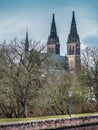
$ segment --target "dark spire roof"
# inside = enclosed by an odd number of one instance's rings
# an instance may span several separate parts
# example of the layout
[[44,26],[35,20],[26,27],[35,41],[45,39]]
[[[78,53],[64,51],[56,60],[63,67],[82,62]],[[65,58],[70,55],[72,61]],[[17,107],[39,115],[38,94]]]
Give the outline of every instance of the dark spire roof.
[[55,14],[53,14],[52,18],[52,22],[51,27],[50,36],[54,38],[55,37],[57,37],[57,34],[55,21]]
[[[53,12],[52,19],[51,27],[50,34],[48,40],[48,44],[54,43],[53,44],[55,43],[56,44],[60,43],[59,42],[59,37],[57,35],[56,25],[55,20],[55,14]],[[50,39],[51,39],[51,40],[50,41]]]
[[25,47],[25,51],[28,51],[29,50],[29,46],[28,33],[28,25],[26,25],[26,34]]
[[74,35],[72,36],[77,35],[77,30],[75,18],[75,12],[73,10],[72,16],[72,20],[71,25],[70,34]]
[[72,19],[70,31],[70,34],[69,34],[67,43],[75,43],[73,42],[77,43],[80,43],[79,36],[77,32],[77,30],[75,18],[75,12],[73,10],[72,15]]

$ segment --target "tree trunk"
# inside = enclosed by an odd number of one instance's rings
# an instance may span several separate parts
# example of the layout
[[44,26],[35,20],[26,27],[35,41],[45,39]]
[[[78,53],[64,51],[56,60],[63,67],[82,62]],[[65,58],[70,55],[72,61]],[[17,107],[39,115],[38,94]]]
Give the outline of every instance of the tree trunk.
[[23,114],[25,118],[28,117],[28,112],[27,101],[24,103],[24,109]]
[[95,98],[98,104],[98,87],[97,84],[94,90]]

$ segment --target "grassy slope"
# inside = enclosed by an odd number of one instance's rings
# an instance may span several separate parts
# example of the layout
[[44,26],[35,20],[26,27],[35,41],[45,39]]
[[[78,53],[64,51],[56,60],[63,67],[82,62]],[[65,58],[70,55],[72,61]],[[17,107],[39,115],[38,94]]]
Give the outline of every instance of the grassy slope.
[[[21,122],[33,121],[44,120],[54,119],[63,118],[67,118],[70,116],[66,115],[58,115],[54,116],[48,116],[38,117],[30,118],[32,117],[28,118],[1,118],[0,120],[0,124],[8,123]],[[79,116],[77,117],[81,116],[79,117],[84,116],[89,116],[98,115],[98,113],[87,113],[83,114],[73,114],[72,117],[76,117]]]

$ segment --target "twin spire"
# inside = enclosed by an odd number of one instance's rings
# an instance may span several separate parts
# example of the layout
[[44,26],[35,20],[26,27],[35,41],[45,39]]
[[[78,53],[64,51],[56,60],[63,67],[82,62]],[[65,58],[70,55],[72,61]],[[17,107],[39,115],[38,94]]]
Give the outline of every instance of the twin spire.
[[[67,43],[80,43],[79,34],[78,36],[77,30],[75,18],[75,13],[73,10],[72,15],[72,19],[71,23],[70,34],[69,33]],[[52,38],[59,43],[59,39],[57,35],[56,25],[55,20],[55,14],[53,14],[52,18],[52,22],[51,27],[50,34],[49,38]]]
[[71,24],[70,33],[68,36],[67,44],[68,43],[80,43],[79,36],[77,32],[77,30],[75,18],[75,12],[73,10],[72,15],[72,20]]
[[75,12],[73,10],[72,15],[72,19],[71,26],[70,33],[72,36],[77,35],[77,30],[75,18]]
[[53,12],[52,16],[52,20],[50,32],[50,35],[49,35],[47,44],[59,44],[59,37],[57,36],[57,32],[55,20],[55,14]]
[[60,50],[59,37],[57,35],[56,25],[55,20],[55,14],[53,14],[52,17],[52,21],[51,25],[50,34],[48,38],[47,45],[47,53],[51,54],[55,54],[60,55]]
[[56,26],[55,19],[55,14],[53,12],[52,18],[52,22],[51,26],[50,35],[52,38],[56,38],[57,36]]
[[[72,19],[71,23],[70,34],[69,33],[67,43],[75,43],[73,42],[77,43],[80,43],[79,36],[77,32],[77,30],[75,18],[75,13],[73,10],[72,15]],[[53,44],[56,43],[54,44],[59,44],[59,37],[57,36],[57,32],[55,20],[55,15],[53,12],[52,19],[51,27],[50,34],[48,39],[48,43],[46,44]],[[25,51],[28,51],[29,50],[29,46],[28,33],[28,25],[26,25],[26,34],[25,47]]]

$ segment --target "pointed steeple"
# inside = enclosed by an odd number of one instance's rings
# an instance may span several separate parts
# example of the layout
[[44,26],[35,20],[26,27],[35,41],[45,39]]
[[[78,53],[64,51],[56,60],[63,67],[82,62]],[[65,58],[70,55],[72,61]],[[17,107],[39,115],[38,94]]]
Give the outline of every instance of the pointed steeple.
[[25,47],[25,51],[28,51],[29,50],[29,46],[28,33],[28,25],[26,25],[26,34]]
[[57,34],[56,26],[55,19],[55,14],[53,14],[52,17],[52,21],[51,25],[50,34],[48,38],[47,45],[47,52],[51,54],[56,54],[60,55],[60,49],[59,38]]
[[72,36],[77,35],[77,30],[75,18],[75,12],[73,11],[72,15],[72,19],[71,26],[70,33]]
[[72,19],[70,31],[70,34],[69,34],[67,43],[80,43],[79,36],[77,32],[77,30],[75,18],[75,12],[73,10],[72,15]]
[[53,14],[52,18],[52,22],[51,26],[50,35],[52,38],[56,38],[57,36],[56,26],[55,21],[55,14]]
[[69,71],[73,73],[73,72],[77,72],[81,67],[80,52],[80,43],[81,45],[80,41],[79,36],[77,32],[77,30],[75,18],[75,13],[73,10],[72,15],[72,19],[71,23],[70,34],[68,35],[67,46],[67,55],[68,59]]

